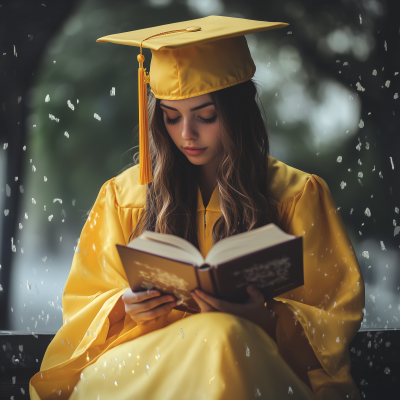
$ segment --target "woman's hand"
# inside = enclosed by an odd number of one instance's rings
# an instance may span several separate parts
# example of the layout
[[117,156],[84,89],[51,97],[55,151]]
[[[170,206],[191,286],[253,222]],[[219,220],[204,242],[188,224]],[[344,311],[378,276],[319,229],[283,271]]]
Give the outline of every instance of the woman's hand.
[[130,289],[127,289],[122,296],[122,300],[124,304],[126,313],[139,325],[145,325],[153,323],[167,315],[177,304],[174,296],[168,295],[160,296],[160,292],[156,290],[150,290],[139,292],[134,292]]
[[276,341],[275,334],[277,319],[276,314],[271,312],[264,304],[265,302],[263,294],[252,286],[248,284],[247,291],[250,297],[244,304],[230,302],[218,299],[200,290],[196,290],[191,293],[200,308],[202,313],[207,312],[220,312],[229,313],[249,320],[260,326],[265,331]]

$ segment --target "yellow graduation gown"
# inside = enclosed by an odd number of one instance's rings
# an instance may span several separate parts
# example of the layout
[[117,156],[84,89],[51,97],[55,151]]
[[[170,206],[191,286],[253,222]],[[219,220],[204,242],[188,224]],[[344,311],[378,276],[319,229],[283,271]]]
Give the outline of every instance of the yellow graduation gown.
[[[129,285],[114,244],[126,244],[145,207],[145,187],[138,185],[138,166],[132,167],[103,185],[81,233],[63,295],[63,325],[47,349],[39,372],[30,381],[30,399],[111,399],[113,395],[119,399],[210,399],[281,398],[290,395],[297,399],[359,399],[358,391],[350,375],[350,359],[347,347],[359,329],[363,317],[364,299],[364,283],[354,251],[334,201],[324,180],[288,166],[270,156],[267,186],[278,206],[279,224],[286,232],[303,236],[305,285],[275,298],[272,304],[279,317],[276,330],[276,343],[259,327],[250,321],[223,313],[189,314],[174,310],[156,325],[138,326],[128,316],[110,327],[109,314]],[[206,208],[198,190],[197,229],[201,253],[205,256],[212,245],[212,227],[220,215],[218,191],[214,191]],[[317,360],[322,368],[308,369]]]

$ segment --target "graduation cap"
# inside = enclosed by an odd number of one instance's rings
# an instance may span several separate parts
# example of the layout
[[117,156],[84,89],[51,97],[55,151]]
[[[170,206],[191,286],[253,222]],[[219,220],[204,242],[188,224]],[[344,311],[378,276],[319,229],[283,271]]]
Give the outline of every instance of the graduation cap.
[[[261,31],[286,27],[287,23],[249,20],[238,18],[215,16],[208,17],[106,36],[98,39],[97,42],[108,42],[139,47],[141,52],[137,57],[139,63],[138,78],[139,106],[139,183],[143,185],[152,181],[148,129],[147,94],[147,84],[149,83],[153,94],[157,99],[176,100],[194,97],[215,91],[247,81],[253,77],[256,69],[253,61],[244,35]],[[142,47],[151,49],[152,55],[150,74],[146,73],[143,63],[145,59],[142,53]]]

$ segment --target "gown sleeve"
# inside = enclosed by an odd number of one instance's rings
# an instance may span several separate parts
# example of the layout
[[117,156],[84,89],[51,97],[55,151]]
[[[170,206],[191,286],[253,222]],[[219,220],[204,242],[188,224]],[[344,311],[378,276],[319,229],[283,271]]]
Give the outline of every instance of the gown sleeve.
[[71,269],[64,290],[62,302],[63,306],[63,324],[46,351],[39,373],[32,378],[30,384],[31,399],[47,399],[57,394],[63,398],[68,398],[68,393],[71,393],[80,377],[80,371],[97,360],[100,355],[119,344],[136,338],[152,330],[166,326],[166,321],[161,321],[159,326],[146,327],[138,326],[129,318],[122,319],[115,328],[111,337],[107,339],[110,327],[109,314],[124,292],[129,286],[116,249],[116,244],[127,244],[130,234],[137,223],[143,208],[121,207],[118,203],[116,195],[116,183],[114,177],[103,185],[85,223],[74,255]]
[[301,191],[292,199],[279,205],[279,211],[282,228],[289,233],[298,236],[303,236],[304,265],[304,285],[274,299],[274,309],[279,316],[276,333],[279,352],[286,361],[304,381],[308,380],[315,394],[325,393],[322,398],[332,399],[359,398],[358,392],[350,373],[350,360],[348,346],[361,326],[365,299],[363,279],[355,253],[334,200],[325,181],[317,176],[310,175]]

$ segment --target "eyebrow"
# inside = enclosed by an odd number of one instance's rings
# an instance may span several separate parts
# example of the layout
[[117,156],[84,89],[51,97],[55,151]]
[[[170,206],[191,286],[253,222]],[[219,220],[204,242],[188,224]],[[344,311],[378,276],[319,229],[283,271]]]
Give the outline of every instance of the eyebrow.
[[[210,105],[214,105],[214,103],[212,102],[208,102],[203,104],[202,104],[198,106],[191,108],[190,111],[195,111],[206,107]],[[180,111],[172,107],[166,105],[162,103],[160,103],[160,106],[174,111]]]

